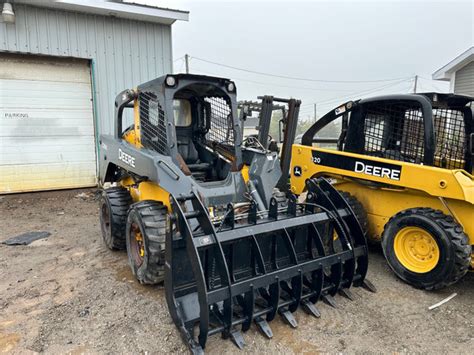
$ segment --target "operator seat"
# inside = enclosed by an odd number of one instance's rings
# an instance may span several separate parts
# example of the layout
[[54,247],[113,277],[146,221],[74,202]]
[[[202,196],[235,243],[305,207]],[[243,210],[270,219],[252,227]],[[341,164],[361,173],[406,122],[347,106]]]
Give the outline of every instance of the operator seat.
[[182,136],[178,135],[177,147],[179,153],[183,159],[192,175],[197,178],[200,179],[204,178],[211,167],[210,163],[201,162],[199,158],[199,154],[191,137],[189,136]]

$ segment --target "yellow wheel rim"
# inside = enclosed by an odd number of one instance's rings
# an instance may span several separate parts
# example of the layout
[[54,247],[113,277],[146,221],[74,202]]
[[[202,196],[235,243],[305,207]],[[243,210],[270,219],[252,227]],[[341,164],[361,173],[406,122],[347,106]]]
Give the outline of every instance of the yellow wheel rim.
[[417,273],[426,273],[435,268],[438,263],[440,254],[438,245],[432,235],[422,228],[411,226],[402,228],[396,235],[394,241],[394,249],[396,257],[401,264],[410,271]]
[[138,244],[139,248],[139,255],[142,257],[144,257],[145,252],[144,247],[143,238],[140,232],[136,232],[135,237],[136,240]]

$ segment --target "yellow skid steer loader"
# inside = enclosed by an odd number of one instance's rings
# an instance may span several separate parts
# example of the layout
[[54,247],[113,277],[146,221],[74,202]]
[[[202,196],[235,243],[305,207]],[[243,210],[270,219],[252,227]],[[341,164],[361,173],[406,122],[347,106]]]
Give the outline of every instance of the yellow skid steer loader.
[[473,250],[474,233],[473,120],[472,107],[474,98],[460,95],[429,93],[430,94],[393,95],[348,102],[332,110],[315,123],[302,137],[302,145],[293,145],[291,175],[291,191],[299,195],[306,189],[305,181],[317,177],[330,178],[334,187],[341,191],[359,217],[360,224],[367,229],[368,239],[381,241],[386,260],[397,276],[415,287],[430,290],[450,285],[461,279],[474,264]]

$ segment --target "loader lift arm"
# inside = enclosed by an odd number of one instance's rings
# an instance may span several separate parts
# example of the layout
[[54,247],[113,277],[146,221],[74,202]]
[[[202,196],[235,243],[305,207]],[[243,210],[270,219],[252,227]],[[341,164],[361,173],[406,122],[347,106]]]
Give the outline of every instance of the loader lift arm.
[[[292,146],[295,140],[297,126],[301,101],[293,98],[288,99],[276,97],[270,95],[258,96],[259,102],[245,101],[238,102],[242,111],[255,111],[259,113],[259,119],[257,139],[265,149],[269,149],[269,143],[268,139],[272,120],[272,115],[274,111],[278,110],[282,112],[282,117],[279,123],[279,134],[278,141],[282,144],[280,158],[280,166],[282,171],[282,175],[276,186],[278,188],[286,193],[289,192],[289,185],[288,183],[291,160],[291,154]],[[283,132],[283,137],[280,136]]]

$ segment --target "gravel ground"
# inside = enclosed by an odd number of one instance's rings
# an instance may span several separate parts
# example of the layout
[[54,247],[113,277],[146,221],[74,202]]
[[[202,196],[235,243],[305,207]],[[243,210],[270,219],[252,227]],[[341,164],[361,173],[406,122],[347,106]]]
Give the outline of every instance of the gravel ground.
[[[102,244],[98,222],[98,207],[93,190],[71,190],[67,191],[0,196],[0,241],[21,233],[40,230],[50,231],[51,236],[26,246],[8,246],[0,244],[0,353],[71,353],[181,353],[187,351],[168,314],[163,287],[144,287],[135,281],[127,264],[126,253],[108,251]],[[247,344],[244,353],[362,353],[435,353],[472,354],[474,347],[474,273],[470,273],[459,283],[446,289],[434,292],[416,290],[402,283],[390,272],[379,249],[373,249],[370,255],[369,279],[378,287],[378,293],[374,294],[354,288],[355,302],[337,296],[338,308],[334,309],[324,304],[318,304],[322,314],[321,319],[315,319],[299,310],[294,314],[299,324],[297,329],[292,329],[277,318],[270,324],[275,337],[268,341],[253,328],[243,335]],[[238,349],[229,341],[216,336],[209,338],[207,353],[238,353]],[[459,295],[436,310],[429,311],[428,307],[455,292]]]

